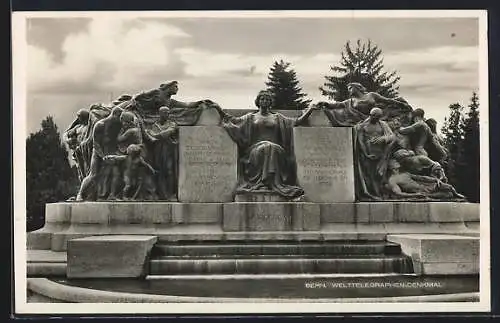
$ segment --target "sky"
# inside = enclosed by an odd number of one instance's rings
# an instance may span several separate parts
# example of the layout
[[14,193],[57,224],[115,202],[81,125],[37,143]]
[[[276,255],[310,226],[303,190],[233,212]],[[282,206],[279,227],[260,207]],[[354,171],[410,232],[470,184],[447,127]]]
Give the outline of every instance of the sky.
[[478,18],[342,18],[336,17],[316,18],[199,18],[136,18],[101,15],[93,18],[31,18],[27,20],[27,132],[31,133],[39,129],[41,120],[51,114],[62,131],[68,127],[78,110],[99,102],[106,103],[124,93],[133,94],[156,87],[166,81],[177,80],[180,88],[176,100],[191,101],[209,98],[225,108],[253,108],[255,95],[264,87],[272,62],[282,59],[289,62],[296,72],[304,93],[315,102],[329,100],[317,89],[325,82],[324,75],[331,75],[330,67],[339,63],[340,54],[346,41],[370,40],[382,49],[386,71],[396,70],[401,79],[399,93],[415,108],[420,107],[426,111],[426,116],[435,118],[441,127],[449,105],[456,102],[467,105],[473,91],[477,91],[479,85]]

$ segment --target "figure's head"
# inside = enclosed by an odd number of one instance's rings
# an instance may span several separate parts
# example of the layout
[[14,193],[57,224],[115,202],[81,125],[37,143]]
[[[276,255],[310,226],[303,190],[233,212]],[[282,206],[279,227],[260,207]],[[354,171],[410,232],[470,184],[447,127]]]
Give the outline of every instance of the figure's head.
[[162,83],[160,86],[160,90],[166,94],[169,95],[173,95],[177,94],[178,90],[178,81],[174,81],[176,80],[166,83]]
[[378,108],[372,108],[370,111],[370,119],[374,121],[377,121],[381,119],[383,115],[383,113],[382,109]]
[[121,114],[123,113],[123,109],[119,107],[114,107],[111,112],[111,116],[115,118],[120,118]]
[[134,114],[126,111],[127,112],[123,112],[120,117],[120,120],[124,128],[129,128],[134,126],[135,118]]
[[166,106],[163,106],[158,109],[160,120],[162,120],[163,121],[168,119],[170,115],[170,109]]
[[432,176],[439,179],[443,182],[446,183],[448,180],[442,167],[439,163],[435,162],[433,166],[431,168],[431,176]]
[[401,166],[399,162],[393,159],[390,159],[388,163],[388,170],[393,172],[395,173],[399,172],[399,170]]
[[352,82],[347,85],[347,90],[348,88],[349,95],[362,94],[366,93],[367,91],[365,87],[361,84],[356,82]]
[[423,109],[419,108],[418,108],[411,112],[412,119],[415,123],[415,121],[424,120],[424,117],[425,113]]
[[80,109],[77,113],[77,118],[79,122],[79,123],[83,124],[87,124],[89,117],[89,112],[85,109]]
[[406,149],[400,149],[393,153],[393,157],[398,161],[400,161],[406,158],[410,157],[415,156],[415,153],[413,151]]
[[272,93],[267,90],[263,90],[258,93],[258,94],[255,100],[255,105],[261,110],[270,110],[274,102],[274,97]]
[[140,155],[142,150],[142,148],[140,145],[134,144],[132,144],[127,147],[126,152],[127,155],[135,157]]
[[431,129],[432,133],[436,134],[437,130],[437,121],[435,119],[431,118],[425,121],[429,127]]
[[115,105],[118,105],[126,101],[128,101],[132,99],[132,96],[128,94],[122,94],[121,96],[112,102],[114,106]]

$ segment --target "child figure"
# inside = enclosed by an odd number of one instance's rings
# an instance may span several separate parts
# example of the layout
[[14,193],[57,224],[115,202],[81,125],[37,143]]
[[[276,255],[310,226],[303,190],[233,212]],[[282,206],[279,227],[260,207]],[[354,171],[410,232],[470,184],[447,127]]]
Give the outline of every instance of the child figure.
[[[105,161],[116,162],[125,161],[123,177],[124,181],[123,195],[123,199],[126,200],[132,199],[133,200],[137,199],[143,188],[144,184],[149,184],[146,182],[151,180],[150,174],[155,174],[156,170],[141,156],[142,148],[140,145],[132,144],[126,148],[126,155],[109,155],[104,157]],[[152,199],[154,197],[148,197],[148,199]]]

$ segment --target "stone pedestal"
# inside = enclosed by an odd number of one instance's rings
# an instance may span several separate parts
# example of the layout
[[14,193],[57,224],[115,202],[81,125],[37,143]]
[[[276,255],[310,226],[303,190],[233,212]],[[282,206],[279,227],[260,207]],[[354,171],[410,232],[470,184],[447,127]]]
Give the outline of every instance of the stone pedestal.
[[241,203],[230,203],[224,204],[223,227],[223,231],[316,231],[320,229],[320,205],[311,203],[295,203],[291,202],[285,203]]
[[196,124],[198,126],[218,126],[220,123],[220,116],[216,109],[214,108],[208,108],[208,107],[204,109],[203,110]]
[[95,236],[73,239],[68,241],[67,262],[67,278],[114,278],[121,277],[126,278],[144,277],[148,271],[147,264],[149,260],[150,251],[157,240],[157,236],[123,235],[115,235],[111,236]]
[[[237,181],[237,165],[238,161],[237,152],[237,146],[222,127],[214,126],[193,126],[189,127],[180,127],[179,160],[179,187],[178,192],[179,202],[224,202],[233,201],[233,196]],[[207,111],[214,110],[209,108]]]
[[314,127],[331,127],[331,123],[323,110],[313,110],[308,118],[308,122],[309,126]]
[[285,202],[288,200],[284,197],[279,195],[273,192],[256,192],[254,193],[239,193],[235,195],[235,202]]
[[406,255],[411,256],[415,273],[422,275],[448,275],[475,274],[479,273],[479,237],[439,234],[408,234],[404,235],[388,235],[387,240],[401,245],[401,249]]
[[347,127],[296,127],[293,132],[297,167],[297,174],[298,184],[304,189],[306,201],[311,202],[325,203],[330,202],[354,202],[355,198],[352,129]]

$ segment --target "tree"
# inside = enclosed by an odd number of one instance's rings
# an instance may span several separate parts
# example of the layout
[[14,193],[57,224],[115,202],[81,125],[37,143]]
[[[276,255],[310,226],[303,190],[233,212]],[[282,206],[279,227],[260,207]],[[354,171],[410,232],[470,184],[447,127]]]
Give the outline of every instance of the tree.
[[302,93],[302,89],[299,85],[299,82],[295,71],[290,68],[290,63],[280,60],[279,62],[275,61],[269,72],[268,81],[265,83],[269,91],[273,93],[275,102],[274,103],[276,109],[283,110],[302,110],[308,107],[311,100],[306,100],[302,99],[307,95]]
[[463,107],[457,103],[449,105],[450,112],[449,117],[445,118],[445,121],[441,131],[444,137],[446,147],[448,151],[448,158],[447,162],[444,166],[444,169],[448,177],[449,181],[458,191],[462,192],[462,185],[460,172],[463,167],[461,164],[463,160],[462,156],[463,154],[463,140],[464,136],[463,131]]
[[27,208],[27,229],[30,231],[42,227],[45,221],[45,203],[62,201],[74,195],[77,180],[76,174],[69,164],[68,157],[68,153],[64,145],[61,141],[60,135],[52,117],[49,116],[41,122],[42,129],[35,133],[30,134],[26,141],[26,162],[27,184],[26,188]]
[[476,92],[473,92],[469,106],[468,104],[469,110],[463,122],[463,150],[461,164],[462,168],[460,174],[462,174],[462,184],[463,194],[467,197],[470,202],[479,202],[480,188],[480,139],[479,116],[479,99]]
[[340,65],[332,66],[329,68],[333,72],[333,76],[325,76],[326,81],[323,86],[319,88],[322,95],[326,96],[330,99],[337,101],[343,101],[349,98],[349,94],[347,88],[347,84],[354,82],[360,83],[370,92],[376,92],[386,97],[393,98],[397,97],[399,87],[397,84],[401,77],[396,75],[396,71],[388,72],[384,72],[384,65],[382,55],[382,50],[369,39],[367,43],[363,43],[358,39],[356,43],[356,48],[352,47],[350,41],[346,42],[344,50],[341,54],[341,58]]

